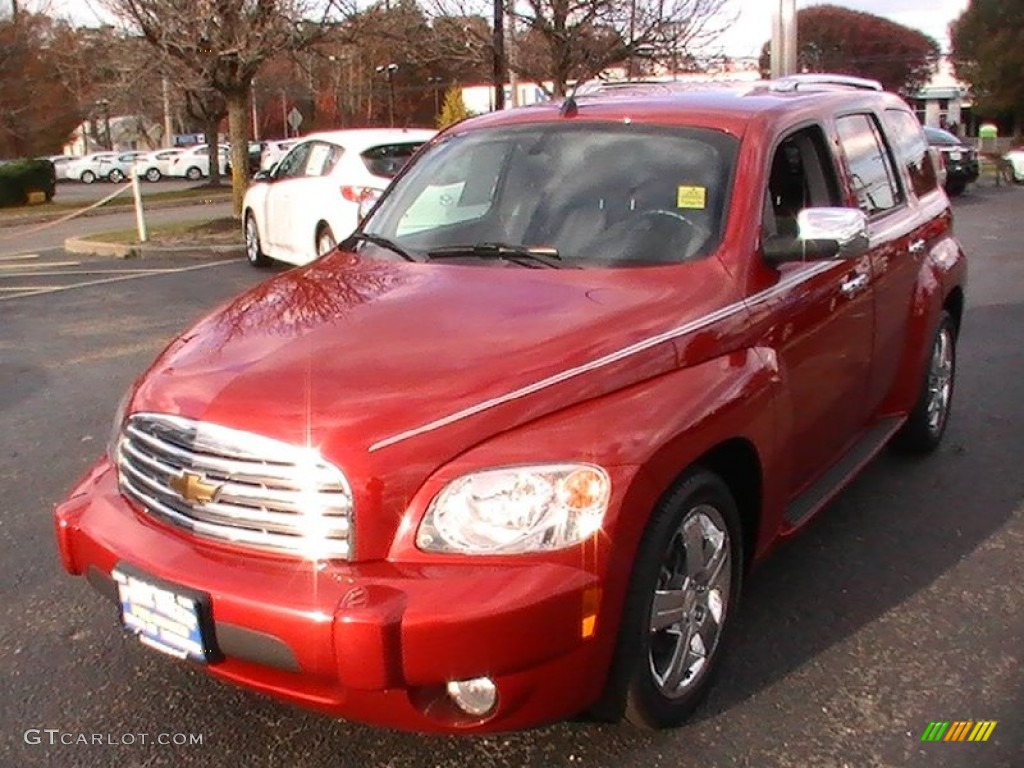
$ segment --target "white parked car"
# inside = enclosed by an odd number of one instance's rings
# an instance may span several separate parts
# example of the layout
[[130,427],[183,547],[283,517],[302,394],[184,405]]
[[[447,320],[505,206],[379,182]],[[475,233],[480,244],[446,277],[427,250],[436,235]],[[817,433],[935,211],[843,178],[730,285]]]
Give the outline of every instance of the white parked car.
[[144,151],[130,151],[119,154],[113,162],[113,166],[107,174],[107,180],[118,183],[129,177],[136,161],[147,153]]
[[55,176],[56,181],[63,181],[68,179],[67,171],[71,164],[76,158],[69,155],[53,155],[46,158],[52,162],[54,166]]
[[281,140],[267,141],[263,142],[263,147],[261,153],[260,169],[268,171],[283,158],[286,153],[300,140],[298,139],[291,139],[287,140]]
[[[209,158],[206,144],[202,144],[188,149],[171,159],[168,176],[183,177],[191,181],[197,181],[208,176],[210,172]],[[221,175],[225,174],[230,152],[228,145],[221,144],[219,148],[219,162]]]
[[139,157],[135,163],[135,172],[142,178],[150,182],[158,182],[165,176],[171,175],[171,168],[174,158],[186,151],[180,148],[169,148],[151,152]]
[[85,155],[70,162],[66,170],[67,178],[89,184],[93,183],[98,180],[105,180],[109,179],[111,172],[117,168],[117,161],[118,153],[112,152],[102,152]]
[[1013,181],[1020,183],[1024,183],[1024,147],[1019,147],[1011,150],[1004,155],[1004,159],[1007,163],[1012,171]]
[[304,264],[331,250],[355,229],[362,213],[381,193],[417,149],[437,133],[432,129],[361,129],[317,133],[306,136],[290,150],[271,172],[263,171],[256,175],[244,198],[243,217],[247,258],[254,266],[265,266],[273,260]]

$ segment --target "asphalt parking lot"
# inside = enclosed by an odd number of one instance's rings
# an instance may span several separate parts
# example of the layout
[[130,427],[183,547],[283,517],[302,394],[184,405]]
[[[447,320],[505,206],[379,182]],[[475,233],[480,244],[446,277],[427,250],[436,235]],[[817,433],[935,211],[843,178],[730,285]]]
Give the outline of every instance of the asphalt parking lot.
[[[942,450],[924,461],[883,455],[798,539],[782,547],[749,581],[736,635],[713,694],[691,723],[675,731],[655,734],[579,721],[501,736],[458,738],[400,734],[327,719],[213,681],[196,669],[170,660],[123,637],[112,608],[82,581],[65,576],[57,562],[51,526],[51,507],[104,449],[113,410],[123,391],[173,335],[238,291],[268,277],[238,259],[192,258],[116,261],[67,257],[61,252],[5,253],[0,261],[0,602],[0,768],[27,766],[190,766],[415,768],[592,766],[604,768],[747,766],[1019,768],[1024,765],[1024,560],[1024,256],[1018,229],[1024,214],[1024,187],[974,189],[956,202],[957,230],[973,261],[953,417]],[[933,720],[994,720],[998,723],[987,743],[921,743],[921,734]],[[48,744],[44,729],[81,734],[147,734],[149,743]],[[201,734],[201,744],[152,744],[158,734]]]

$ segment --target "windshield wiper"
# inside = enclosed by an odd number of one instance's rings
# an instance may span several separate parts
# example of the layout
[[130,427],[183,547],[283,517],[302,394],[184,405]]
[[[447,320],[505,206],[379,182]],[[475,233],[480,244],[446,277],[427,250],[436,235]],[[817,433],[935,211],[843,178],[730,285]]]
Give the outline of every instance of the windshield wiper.
[[483,242],[475,244],[466,244],[441,247],[428,251],[427,255],[428,259],[471,257],[483,259],[499,259],[534,268],[537,264],[552,268],[560,268],[564,266],[557,249],[549,247],[504,244],[496,242]]
[[354,232],[345,241],[344,247],[349,247],[345,244],[361,241],[365,241],[383,248],[390,250],[404,259],[411,262],[418,262],[419,260],[397,243],[385,237],[365,232]]

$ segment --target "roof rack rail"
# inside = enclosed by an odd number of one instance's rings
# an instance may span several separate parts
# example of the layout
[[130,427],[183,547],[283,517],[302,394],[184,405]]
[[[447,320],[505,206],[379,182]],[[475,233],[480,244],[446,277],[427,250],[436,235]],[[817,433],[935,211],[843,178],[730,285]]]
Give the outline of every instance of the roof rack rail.
[[854,89],[876,91],[884,91],[883,85],[877,80],[845,75],[822,73],[811,73],[786,76],[772,81],[770,86],[772,90],[785,91],[795,91],[816,86],[846,87]]

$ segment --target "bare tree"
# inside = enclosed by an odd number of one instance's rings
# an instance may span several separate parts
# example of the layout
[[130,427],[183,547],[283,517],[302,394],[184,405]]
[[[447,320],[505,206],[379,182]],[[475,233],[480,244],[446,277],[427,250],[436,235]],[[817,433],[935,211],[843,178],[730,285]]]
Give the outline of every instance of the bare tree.
[[227,106],[230,139],[234,208],[236,216],[241,214],[242,202],[248,180],[249,102],[253,78],[268,58],[281,51],[301,49],[321,39],[335,13],[342,12],[341,0],[184,0],[100,0],[110,12],[143,35],[147,41],[194,73],[204,86],[221,94]]
[[[523,78],[531,80],[557,96],[564,95],[570,81],[593,78],[611,66],[625,64],[628,76],[638,74],[637,62],[668,62],[680,59],[709,45],[722,34],[734,20],[734,0],[506,0],[506,12],[520,32],[512,42],[516,52],[508,66]],[[426,0],[434,18],[457,16],[489,17],[489,0]],[[479,26],[466,26],[467,32],[479,34]],[[480,44],[489,45],[491,40],[479,40]]]

